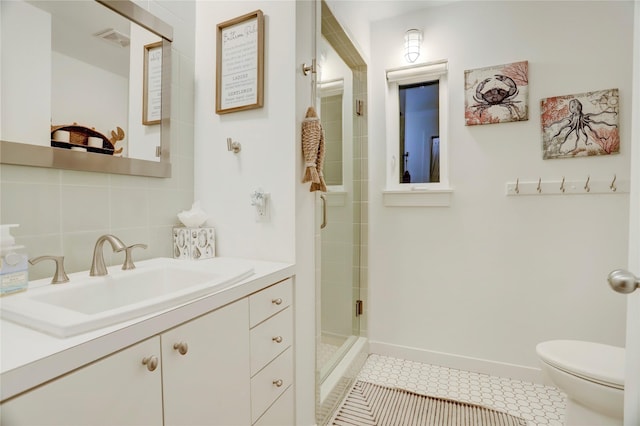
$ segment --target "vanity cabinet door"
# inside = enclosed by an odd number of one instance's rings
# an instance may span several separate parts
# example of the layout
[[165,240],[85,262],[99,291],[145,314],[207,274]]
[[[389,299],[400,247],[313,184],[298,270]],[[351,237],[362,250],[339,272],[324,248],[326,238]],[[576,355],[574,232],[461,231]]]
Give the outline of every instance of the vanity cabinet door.
[[248,312],[248,302],[245,298],[161,334],[163,369],[164,415],[165,425],[241,425],[245,426],[251,424],[250,387],[250,358]]
[[[7,401],[0,406],[0,424],[7,425],[123,425],[162,425],[162,402],[160,356],[160,337],[153,337],[95,362]],[[152,363],[143,364],[143,358],[155,357]]]

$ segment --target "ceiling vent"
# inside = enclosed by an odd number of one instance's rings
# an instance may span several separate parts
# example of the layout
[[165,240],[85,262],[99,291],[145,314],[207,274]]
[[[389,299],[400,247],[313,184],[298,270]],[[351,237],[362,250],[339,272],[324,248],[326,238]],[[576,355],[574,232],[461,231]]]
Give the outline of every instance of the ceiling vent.
[[130,37],[112,28],[110,28],[99,32],[93,35],[104,40],[108,42],[116,45],[123,48],[130,46]]

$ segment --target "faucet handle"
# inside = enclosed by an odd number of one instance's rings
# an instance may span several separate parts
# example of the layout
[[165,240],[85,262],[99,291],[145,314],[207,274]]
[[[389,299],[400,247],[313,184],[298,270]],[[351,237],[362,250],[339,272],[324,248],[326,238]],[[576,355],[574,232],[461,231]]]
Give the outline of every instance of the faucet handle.
[[141,248],[146,249],[148,246],[145,244],[135,244],[125,248],[125,260],[122,269],[124,270],[128,270],[135,269],[135,266],[132,259],[132,252],[134,248]]
[[51,260],[55,261],[56,269],[53,277],[52,278],[51,284],[57,284],[69,282],[69,279],[65,272],[64,267],[64,256],[56,256],[47,255],[41,256],[35,258],[29,259],[29,263],[34,265],[44,260]]

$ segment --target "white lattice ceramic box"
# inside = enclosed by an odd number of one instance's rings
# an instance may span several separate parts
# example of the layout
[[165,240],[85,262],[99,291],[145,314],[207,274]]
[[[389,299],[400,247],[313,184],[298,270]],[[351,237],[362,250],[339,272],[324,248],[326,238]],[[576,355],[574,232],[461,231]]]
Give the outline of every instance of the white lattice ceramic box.
[[201,259],[206,259],[215,257],[215,232],[213,227],[200,227],[196,228],[182,227],[173,227],[173,257],[179,259],[190,259],[194,260]]

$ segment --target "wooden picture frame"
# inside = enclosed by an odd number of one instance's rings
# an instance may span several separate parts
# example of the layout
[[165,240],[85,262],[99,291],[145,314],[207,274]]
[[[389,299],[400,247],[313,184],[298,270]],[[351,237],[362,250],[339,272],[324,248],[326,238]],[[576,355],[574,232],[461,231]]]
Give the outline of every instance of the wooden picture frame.
[[216,72],[216,114],[223,114],[262,107],[264,99],[264,16],[262,10],[257,10],[217,25]]
[[143,92],[143,114],[142,121],[143,125],[153,125],[161,123],[162,87],[162,51],[163,45],[161,41],[145,45],[144,50]]

